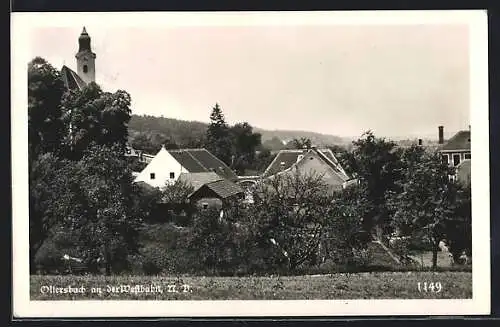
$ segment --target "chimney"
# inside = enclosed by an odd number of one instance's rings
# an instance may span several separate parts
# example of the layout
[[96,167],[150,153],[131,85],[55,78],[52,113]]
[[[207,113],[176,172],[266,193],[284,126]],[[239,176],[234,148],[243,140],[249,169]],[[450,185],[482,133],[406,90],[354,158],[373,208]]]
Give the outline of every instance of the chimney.
[[422,146],[423,142],[422,139],[418,139],[418,145],[421,146]]
[[439,135],[439,139],[438,143],[441,144],[445,143],[444,142],[444,127],[442,126],[438,126]]

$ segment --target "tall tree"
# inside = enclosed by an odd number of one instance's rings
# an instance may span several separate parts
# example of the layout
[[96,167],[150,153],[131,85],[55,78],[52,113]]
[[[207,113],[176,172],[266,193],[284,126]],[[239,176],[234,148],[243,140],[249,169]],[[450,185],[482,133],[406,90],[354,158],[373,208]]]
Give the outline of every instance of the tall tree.
[[251,168],[255,164],[256,154],[256,150],[261,144],[261,134],[257,133],[253,133],[253,129],[251,125],[246,122],[236,124],[230,128],[230,133],[233,144],[233,158],[232,167],[238,174],[242,175],[245,171],[245,170]]
[[262,247],[278,248],[276,262],[284,262],[289,270],[294,270],[301,265],[311,261],[316,254],[330,214],[332,201],[335,196],[324,183],[320,174],[314,173],[301,173],[298,169],[288,174],[279,174],[257,185],[253,195],[255,202],[253,215],[259,218],[260,241]]
[[442,162],[441,155],[437,152],[428,152],[416,145],[404,151],[402,160],[403,164],[402,177],[398,183],[399,189],[389,193],[389,203],[394,209],[395,214],[392,223],[400,235],[413,237],[423,231],[427,239],[432,245],[433,256],[432,261],[432,267],[436,269],[437,263],[438,244],[441,240],[446,238],[448,227],[454,225],[451,223],[455,218],[457,203],[457,184],[448,178],[454,172],[447,164]]
[[33,273],[35,268],[34,259],[37,252],[47,239],[51,237],[52,228],[61,222],[65,214],[68,214],[68,208],[74,205],[75,201],[68,201],[72,195],[64,169],[67,163],[60,160],[52,153],[45,153],[32,160],[29,171],[29,204],[30,254],[30,269]]
[[121,147],[124,150],[128,135],[127,123],[130,119],[131,110],[130,107],[131,99],[129,94],[123,90],[119,90],[115,93],[103,92],[99,86],[95,83],[91,83],[80,90],[74,90],[66,93],[62,100],[63,118],[68,131],[65,141],[68,157],[78,160],[91,143],[110,146],[113,145]]
[[359,180],[362,188],[366,191],[365,193],[370,206],[363,220],[364,227],[367,231],[371,232],[374,237],[381,239],[391,231],[390,219],[391,213],[386,204],[385,194],[390,191],[395,189],[395,182],[398,178],[400,171],[400,166],[399,153],[394,142],[385,140],[384,138],[377,138],[370,130],[361,136],[361,138],[353,142],[353,147],[352,151],[347,153],[341,158],[345,166],[348,173],[353,173]]
[[123,269],[128,255],[137,252],[137,245],[138,229],[142,220],[142,216],[133,210],[134,206],[133,188],[131,174],[119,145],[114,146],[92,145],[84,152],[82,159],[74,163],[73,193],[78,194],[79,205],[65,221],[65,226],[70,233],[75,236],[75,244],[84,258],[89,267],[95,267],[99,258],[104,259],[107,274]]
[[218,103],[216,103],[215,107],[214,107],[210,116],[210,123],[207,129],[206,134],[206,148],[217,157],[228,165],[232,165],[232,145],[229,127],[226,122],[222,111]]
[[61,120],[61,99],[65,90],[64,84],[58,71],[43,58],[35,57],[28,65],[28,128],[30,157],[34,157],[41,153],[51,152],[58,153],[61,148],[62,139],[64,134],[64,126]]

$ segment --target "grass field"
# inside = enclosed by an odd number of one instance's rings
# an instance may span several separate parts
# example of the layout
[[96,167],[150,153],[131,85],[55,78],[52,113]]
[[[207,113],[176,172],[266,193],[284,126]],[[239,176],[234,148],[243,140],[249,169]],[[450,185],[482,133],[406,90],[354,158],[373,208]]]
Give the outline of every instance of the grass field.
[[[307,299],[420,299],[431,298],[435,299],[472,298],[472,272],[375,272],[365,273],[278,277],[181,277],[115,276],[50,276],[32,275],[30,283],[31,300],[202,300],[284,300]],[[427,291],[424,290],[424,283],[438,285],[433,291],[428,287]],[[68,285],[84,293],[68,293]],[[418,282],[421,290],[418,289]]]

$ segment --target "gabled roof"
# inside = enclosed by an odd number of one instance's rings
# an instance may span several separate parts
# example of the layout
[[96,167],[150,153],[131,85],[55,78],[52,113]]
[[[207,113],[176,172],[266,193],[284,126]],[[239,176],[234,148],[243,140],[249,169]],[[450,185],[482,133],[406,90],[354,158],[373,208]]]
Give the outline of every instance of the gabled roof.
[[169,153],[185,168],[192,173],[213,172],[224,178],[231,180],[237,180],[237,175],[223,162],[207,150],[203,148],[197,149],[184,149],[168,150]]
[[209,183],[217,181],[224,179],[223,178],[213,172],[202,172],[198,173],[181,173],[179,176],[179,181],[185,182],[194,187],[193,193],[194,192],[195,192],[202,186],[208,183]]
[[66,66],[64,65],[61,70],[61,76],[66,88],[69,89],[73,90],[78,89],[76,90],[81,90],[86,84],[83,80],[78,74]]
[[211,182],[203,185],[195,192],[190,196],[193,197],[196,193],[201,192],[205,189],[207,189],[212,192],[220,198],[222,199],[226,199],[239,194],[243,194],[244,192],[242,188],[236,184],[231,182],[227,180],[222,179],[222,180]]
[[443,145],[440,150],[450,151],[451,150],[470,150],[470,138],[471,136],[470,131],[463,130],[458,132]]
[[290,169],[290,168],[301,160],[302,160],[299,156],[303,155],[302,159],[308,153],[313,152],[316,154],[329,166],[344,180],[348,180],[350,179],[345,172],[341,166],[331,150],[327,149],[316,149],[312,148],[307,150],[281,150],[265,171],[263,175],[265,177],[271,176],[276,174],[282,171]]

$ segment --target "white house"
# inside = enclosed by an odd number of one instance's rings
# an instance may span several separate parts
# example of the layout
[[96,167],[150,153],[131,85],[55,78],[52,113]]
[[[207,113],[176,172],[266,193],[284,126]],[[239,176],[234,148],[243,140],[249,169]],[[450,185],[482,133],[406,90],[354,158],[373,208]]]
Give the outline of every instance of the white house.
[[223,162],[208,151],[202,148],[198,149],[186,149],[166,150],[163,146],[160,150],[143,170],[135,178],[134,182],[144,182],[154,187],[162,187],[169,183],[175,183],[181,174],[190,173],[194,173],[213,172],[225,179],[232,181],[236,181],[238,176]]

